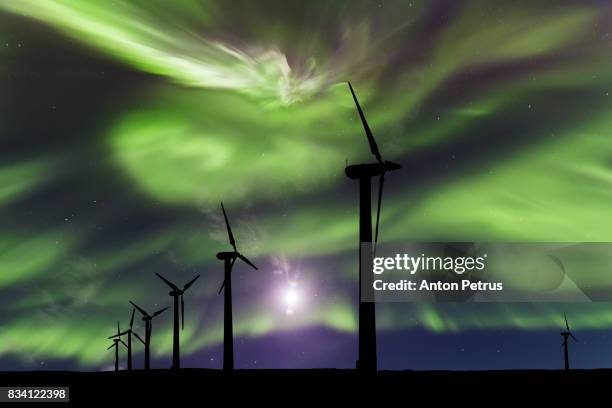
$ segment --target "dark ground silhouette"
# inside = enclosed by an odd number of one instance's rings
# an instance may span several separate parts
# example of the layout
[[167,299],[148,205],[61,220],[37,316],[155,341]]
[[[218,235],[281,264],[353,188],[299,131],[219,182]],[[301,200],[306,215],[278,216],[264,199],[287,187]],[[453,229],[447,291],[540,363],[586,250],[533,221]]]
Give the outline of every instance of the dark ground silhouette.
[[207,369],[184,369],[180,370],[140,370],[113,372],[0,372],[0,386],[70,386],[70,402],[85,403],[162,401],[185,402],[195,406],[212,405],[222,397],[227,401],[263,402],[281,406],[301,405],[305,402],[312,402],[324,407],[330,402],[342,403],[367,397],[382,401],[393,400],[405,406],[412,405],[435,406],[441,401],[467,401],[491,406],[512,399],[525,400],[526,406],[538,397],[548,402],[566,397],[570,394],[591,398],[597,392],[606,392],[608,384],[612,383],[612,370],[569,370],[462,371],[381,371],[374,375],[364,375],[354,370],[238,370],[231,372]]

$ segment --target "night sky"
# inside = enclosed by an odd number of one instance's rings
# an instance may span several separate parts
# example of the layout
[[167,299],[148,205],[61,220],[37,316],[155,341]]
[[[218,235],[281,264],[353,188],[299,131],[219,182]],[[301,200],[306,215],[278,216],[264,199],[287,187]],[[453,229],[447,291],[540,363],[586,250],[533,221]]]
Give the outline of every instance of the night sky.
[[[379,241],[398,244],[411,241],[584,242],[612,241],[612,3],[605,1],[403,1],[1,0],[0,9],[0,369],[107,369],[113,364],[114,352],[105,350],[118,321],[126,328],[131,312],[130,299],[151,312],[172,303],[167,286],[153,275],[157,272],[182,285],[198,273],[203,275],[186,294],[186,322],[182,337],[183,367],[222,367],[222,265],[214,253],[229,249],[219,201],[224,201],[240,251],[259,266],[258,272],[238,262],[233,273],[236,368],[354,367],[357,351],[358,240],[357,183],[344,176],[345,164],[373,161],[346,82],[352,81],[385,159],[403,164],[403,170],[387,175]],[[558,368],[562,366],[561,332],[565,310],[579,342],[570,344],[573,367],[612,367],[612,305],[607,303],[557,304],[378,304],[379,366],[384,369],[441,369]],[[153,367],[169,367],[172,353],[171,313],[167,312],[153,322]],[[138,368],[142,365],[142,348],[136,345]]]

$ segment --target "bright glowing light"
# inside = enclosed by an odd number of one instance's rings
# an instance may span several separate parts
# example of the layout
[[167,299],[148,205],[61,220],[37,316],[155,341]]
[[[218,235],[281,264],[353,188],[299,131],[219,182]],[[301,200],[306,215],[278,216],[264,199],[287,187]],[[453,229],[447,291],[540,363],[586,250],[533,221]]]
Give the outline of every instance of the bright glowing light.
[[300,302],[300,294],[297,289],[297,284],[294,282],[290,282],[288,288],[286,288],[283,294],[283,298],[285,309],[286,315],[290,316],[294,314],[296,309]]
[[298,296],[295,290],[293,289],[289,289],[285,295],[285,300],[288,306],[294,306],[296,303],[298,299]]

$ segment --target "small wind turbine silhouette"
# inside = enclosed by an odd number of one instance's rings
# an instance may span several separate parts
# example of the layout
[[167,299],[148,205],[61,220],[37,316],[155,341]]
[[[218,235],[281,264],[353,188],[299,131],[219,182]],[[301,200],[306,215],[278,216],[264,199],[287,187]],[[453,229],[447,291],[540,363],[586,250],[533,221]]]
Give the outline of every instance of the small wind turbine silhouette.
[[172,369],[180,369],[180,350],[179,327],[179,296],[180,298],[180,317],[182,330],[184,327],[184,304],[183,293],[201,276],[198,275],[183,286],[183,289],[179,289],[176,285],[168,280],[158,273],[155,274],[168,285],[172,289],[168,294],[173,297],[174,305],[173,346],[173,360]]
[[226,252],[220,252],[216,254],[217,259],[224,261],[224,280],[219,290],[219,295],[224,289],[224,338],[223,369],[227,371],[232,371],[234,367],[233,338],[232,305],[232,298],[231,275],[232,269],[236,259],[240,259],[247,264],[256,270],[259,269],[249,260],[237,251],[236,243],[222,202],[221,205],[228,234],[229,242],[234,251]]
[[569,362],[568,339],[568,337],[571,337],[574,341],[578,341],[577,340],[571,331],[568,322],[566,314],[564,313],[565,324],[566,326],[566,331],[559,333],[563,337],[563,341],[562,346],[564,349],[564,366],[565,370],[569,370],[570,369]]
[[142,320],[145,321],[145,339],[143,340],[136,332],[132,333],[143,343],[145,348],[144,367],[145,371],[150,369],[150,347],[152,328],[152,319],[162,313],[170,307],[166,307],[157,311],[151,315],[150,315],[143,309],[134,303],[135,302],[130,301],[131,304],[143,315]]
[[359,339],[357,369],[363,372],[375,372],[377,368],[376,339],[375,302],[362,302],[362,287],[366,291],[370,299],[374,298],[373,289],[372,274],[367,274],[369,281],[362,286],[361,275],[362,261],[366,261],[366,265],[371,265],[372,249],[368,249],[366,254],[362,254],[363,244],[372,242],[371,199],[371,177],[379,176],[379,183],[374,246],[374,251],[378,240],[379,223],[385,174],[389,172],[399,170],[402,165],[389,161],[383,161],[381,154],[350,82],[348,84],[357,109],[372,152],[376,159],[375,163],[360,164],[347,166],[344,171],[349,178],[359,180],[360,184],[359,242],[359,260],[360,264],[359,275]]
[[127,362],[127,370],[130,371],[132,370],[132,343],[131,338],[132,334],[136,334],[132,331],[134,320],[135,309],[133,309],[132,312],[129,327],[130,328],[123,332],[119,332],[113,336],[107,337],[110,339],[119,338],[124,335],[127,335],[127,355],[128,353]]
[[117,323],[117,334],[114,336],[113,343],[106,349],[109,350],[114,347],[115,347],[115,371],[119,371],[119,343],[123,344],[126,348],[128,347],[126,343],[121,340],[120,336],[121,336],[119,320]]

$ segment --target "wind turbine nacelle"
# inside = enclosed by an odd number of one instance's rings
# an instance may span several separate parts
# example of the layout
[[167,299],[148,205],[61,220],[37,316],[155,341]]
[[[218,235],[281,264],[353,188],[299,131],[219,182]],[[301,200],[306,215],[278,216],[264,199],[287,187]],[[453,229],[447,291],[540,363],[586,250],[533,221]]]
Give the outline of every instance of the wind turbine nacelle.
[[235,252],[220,252],[216,254],[216,258],[220,260],[233,259],[237,257],[237,253]]
[[387,172],[398,170],[402,168],[401,165],[390,161],[386,161],[383,163],[375,163],[361,164],[351,165],[345,168],[345,173],[349,178],[354,179],[359,179],[367,177],[371,177],[380,176]]

